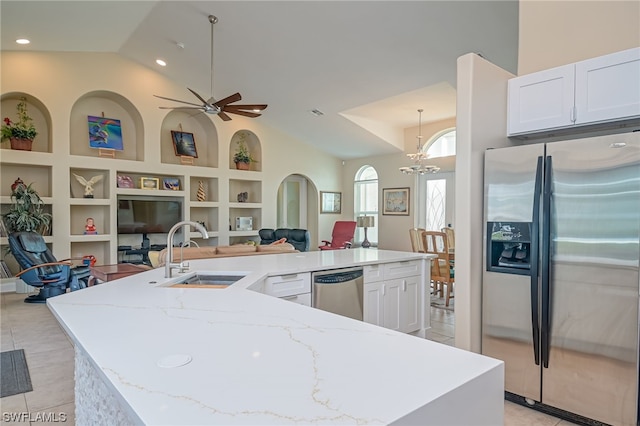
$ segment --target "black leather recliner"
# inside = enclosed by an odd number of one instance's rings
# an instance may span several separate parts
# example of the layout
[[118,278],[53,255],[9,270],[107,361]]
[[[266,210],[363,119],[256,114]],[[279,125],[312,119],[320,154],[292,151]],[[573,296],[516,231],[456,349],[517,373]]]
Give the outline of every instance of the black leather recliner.
[[296,250],[303,252],[309,250],[310,244],[310,234],[308,230],[304,229],[298,229],[284,228],[274,229],[264,228],[259,230],[259,235],[261,239],[260,244],[265,245],[270,244],[282,238],[286,238],[286,242],[292,244]]
[[33,232],[15,232],[8,235],[9,245],[11,252],[22,269],[16,276],[22,279],[28,285],[41,288],[37,295],[30,295],[24,301],[28,303],[44,303],[47,298],[63,294],[69,289],[73,291],[87,287],[90,274],[89,266],[80,266],[72,268],[71,259],[59,261],[54,257],[40,234]]

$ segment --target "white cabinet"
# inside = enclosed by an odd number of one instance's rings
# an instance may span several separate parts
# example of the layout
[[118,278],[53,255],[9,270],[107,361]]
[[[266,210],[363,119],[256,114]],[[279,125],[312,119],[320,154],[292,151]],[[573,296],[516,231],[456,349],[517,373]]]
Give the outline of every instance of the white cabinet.
[[576,124],[590,123],[636,117],[640,116],[640,47],[576,63],[576,86],[575,101],[576,109]]
[[394,330],[409,333],[421,329],[421,320],[423,311],[421,286],[422,282],[422,272],[421,261],[415,259],[414,261],[396,262],[380,265],[367,265],[364,269],[364,321],[370,323]]
[[576,126],[626,120],[640,117],[640,48],[635,48],[511,79],[508,83],[508,136],[539,132],[544,130],[570,128]]
[[302,304],[307,306],[311,306],[311,273],[301,273],[266,277],[264,284],[264,293],[268,295],[278,297],[287,300]]

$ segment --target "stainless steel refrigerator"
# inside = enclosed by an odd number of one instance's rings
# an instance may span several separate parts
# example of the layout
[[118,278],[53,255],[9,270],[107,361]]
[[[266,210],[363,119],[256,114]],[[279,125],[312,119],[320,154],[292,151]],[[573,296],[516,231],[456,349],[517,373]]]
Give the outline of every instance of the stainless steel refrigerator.
[[534,144],[489,150],[485,154],[485,244],[483,284],[482,353],[505,361],[505,388],[508,398],[523,401],[571,417],[575,415],[615,425],[638,425],[639,356],[640,160],[640,133],[636,132],[549,143]]

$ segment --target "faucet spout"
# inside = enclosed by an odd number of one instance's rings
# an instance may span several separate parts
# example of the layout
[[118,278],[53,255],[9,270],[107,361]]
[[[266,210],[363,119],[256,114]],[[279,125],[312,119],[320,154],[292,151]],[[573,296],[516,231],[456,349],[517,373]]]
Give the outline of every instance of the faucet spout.
[[181,255],[180,263],[174,263],[173,256],[173,238],[178,229],[185,226],[193,226],[202,235],[203,239],[208,239],[209,237],[207,230],[199,223],[192,221],[181,221],[172,226],[167,235],[167,257],[165,263],[165,278],[171,278],[173,268],[174,269],[178,269],[182,272],[185,272],[183,260]]

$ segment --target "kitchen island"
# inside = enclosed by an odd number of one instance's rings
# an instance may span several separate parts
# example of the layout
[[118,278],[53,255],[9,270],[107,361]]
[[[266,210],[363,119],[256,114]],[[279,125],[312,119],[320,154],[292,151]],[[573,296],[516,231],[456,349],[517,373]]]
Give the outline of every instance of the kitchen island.
[[152,425],[259,424],[410,424],[417,425],[474,424],[495,425],[503,422],[503,362],[263,294],[249,290],[267,276],[420,259],[427,259],[424,254],[376,250],[356,249],[325,252],[307,252],[191,261],[191,270],[246,275],[227,289],[168,288],[163,269],[157,269],[49,299],[49,307],[73,341],[76,349],[76,420],[78,424],[148,424]]

